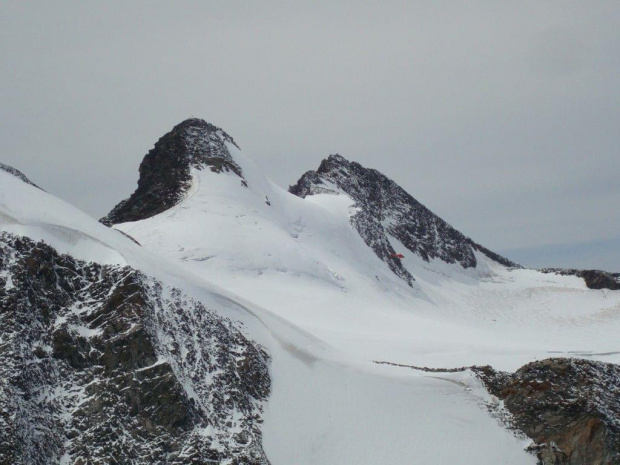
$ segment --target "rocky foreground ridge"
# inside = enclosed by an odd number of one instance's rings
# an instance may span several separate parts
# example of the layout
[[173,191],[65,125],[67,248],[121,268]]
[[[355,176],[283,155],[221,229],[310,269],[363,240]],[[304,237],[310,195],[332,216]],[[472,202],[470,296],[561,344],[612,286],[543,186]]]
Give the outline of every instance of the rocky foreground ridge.
[[62,461],[78,464],[97,463],[172,464],[205,463],[268,464],[261,442],[261,404],[270,393],[269,358],[262,348],[246,338],[234,324],[173,288],[167,287],[131,268],[86,263],[58,253],[43,243],[1,232],[0,242],[0,464],[42,465]]
[[478,366],[451,368],[432,368],[380,361],[373,363],[411,369],[436,374],[472,371],[492,396],[488,405],[489,411],[507,427],[519,436],[527,436],[533,441],[527,450],[537,456],[539,465],[614,465],[620,463],[620,366],[601,362],[570,358],[552,358],[529,363],[513,373],[498,371],[489,366]]
[[477,367],[473,368],[489,391],[503,402],[503,406],[510,412],[513,421],[512,426],[520,430],[535,441],[534,451],[542,465],[612,465],[620,463],[620,365],[577,359],[553,358],[527,364],[514,373],[499,372],[490,367]]

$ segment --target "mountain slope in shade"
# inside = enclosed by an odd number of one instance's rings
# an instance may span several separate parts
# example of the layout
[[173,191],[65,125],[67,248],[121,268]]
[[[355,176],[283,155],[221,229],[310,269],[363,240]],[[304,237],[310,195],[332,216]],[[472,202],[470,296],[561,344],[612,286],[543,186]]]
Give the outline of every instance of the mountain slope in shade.
[[447,263],[458,263],[464,268],[476,267],[477,262],[474,251],[480,251],[493,260],[506,266],[517,267],[518,265],[494,253],[472,241],[422,205],[393,181],[375,169],[368,169],[355,162],[350,162],[340,155],[331,155],[320,164],[318,171],[307,171],[297,183],[289,188],[289,192],[303,198],[309,195],[329,193],[345,193],[353,199],[356,212],[351,218],[351,222],[369,247],[399,276],[410,284],[414,278],[402,264],[397,252],[392,246],[389,236],[396,239],[409,251],[418,255],[427,262],[433,259],[439,259]]

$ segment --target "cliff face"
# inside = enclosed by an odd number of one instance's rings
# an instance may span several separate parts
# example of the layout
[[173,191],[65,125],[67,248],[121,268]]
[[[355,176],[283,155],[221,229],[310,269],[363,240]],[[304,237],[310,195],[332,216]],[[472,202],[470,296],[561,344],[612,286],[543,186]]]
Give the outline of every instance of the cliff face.
[[107,266],[81,262],[65,255],[60,255],[47,245],[4,233],[0,237],[0,324],[3,329],[0,351],[0,464],[46,464],[65,459],[75,463],[119,463],[120,458],[130,463],[200,463],[229,461],[233,463],[269,463],[262,449],[260,427],[261,403],[269,395],[268,357],[262,348],[247,339],[233,324],[199,303],[129,267]]
[[149,218],[174,206],[183,199],[191,184],[191,169],[210,169],[215,172],[230,171],[239,176],[241,184],[246,185],[241,169],[233,159],[226,144],[236,145],[232,138],[221,129],[200,119],[188,119],[179,124],[161,138],[143,159],[139,169],[140,175],[136,191],[127,199],[121,202],[105,217],[101,219],[102,223],[109,225]]
[[492,259],[507,266],[519,266],[475,243],[444,221],[415,199],[393,181],[378,171],[366,168],[339,155],[332,155],[321,163],[318,170],[305,173],[296,184],[289,188],[290,192],[300,197],[322,193],[333,193],[344,192],[353,199],[358,210],[351,218],[351,222],[360,235],[377,256],[387,263],[392,271],[410,284],[415,280],[396,255],[401,251],[396,251],[391,244],[390,237],[397,239],[409,251],[420,256],[424,260],[439,259],[445,262],[459,264],[465,268],[475,267],[477,263],[474,251],[478,250]]
[[620,369],[618,365],[586,360],[557,358],[534,362],[524,366],[514,373],[497,372],[490,367],[474,368],[489,391],[503,402],[504,407],[511,413],[514,420],[513,426],[521,430],[536,442],[535,451],[542,465],[581,465],[585,464],[612,465],[620,463]]

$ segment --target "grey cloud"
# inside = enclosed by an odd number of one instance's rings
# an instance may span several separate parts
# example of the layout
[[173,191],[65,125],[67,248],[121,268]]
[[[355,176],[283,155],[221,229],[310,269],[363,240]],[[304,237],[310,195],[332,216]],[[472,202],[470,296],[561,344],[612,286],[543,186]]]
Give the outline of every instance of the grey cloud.
[[[0,160],[23,171],[38,184],[99,218],[134,189],[139,162],[159,137],[184,118],[194,115],[224,128],[274,181],[286,187],[330,153],[339,153],[385,173],[459,229],[492,249],[511,250],[605,241],[617,236],[620,226],[620,158],[618,152],[620,113],[620,7],[617,2],[116,2],[31,2],[3,2],[0,12]],[[586,262],[575,255],[574,267]]]

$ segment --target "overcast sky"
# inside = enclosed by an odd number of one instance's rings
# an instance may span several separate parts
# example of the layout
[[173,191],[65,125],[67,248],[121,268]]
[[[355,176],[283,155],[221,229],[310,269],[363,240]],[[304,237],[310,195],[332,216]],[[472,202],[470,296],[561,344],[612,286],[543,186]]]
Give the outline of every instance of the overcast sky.
[[0,160],[21,170],[42,187],[98,218],[135,189],[140,161],[159,137],[188,116],[200,117],[225,129],[272,180],[285,187],[295,182],[304,171],[316,168],[322,159],[333,152],[382,171],[458,229],[488,247],[530,266],[550,265],[620,269],[620,5],[619,1],[443,2],[332,2],[178,2],[76,2],[1,1],[0,8]]

